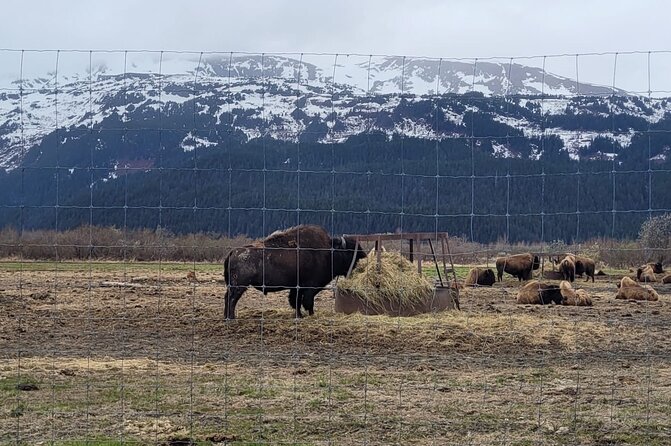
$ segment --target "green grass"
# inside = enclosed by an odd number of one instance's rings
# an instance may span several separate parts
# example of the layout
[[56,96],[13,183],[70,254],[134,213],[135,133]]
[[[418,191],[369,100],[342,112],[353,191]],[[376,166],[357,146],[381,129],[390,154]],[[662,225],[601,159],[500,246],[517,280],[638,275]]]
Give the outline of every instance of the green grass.
[[[438,278],[438,273],[437,273],[435,265],[432,260],[425,260],[422,265],[422,272],[426,277],[433,278]],[[455,265],[455,270],[458,280],[463,280],[466,276],[472,267],[470,266],[465,266]],[[443,267],[441,262],[439,262],[440,273],[443,278],[443,280],[449,282],[449,280],[453,280],[453,276],[452,272],[447,273],[447,281],[444,272]],[[452,268],[448,264],[448,270]]]

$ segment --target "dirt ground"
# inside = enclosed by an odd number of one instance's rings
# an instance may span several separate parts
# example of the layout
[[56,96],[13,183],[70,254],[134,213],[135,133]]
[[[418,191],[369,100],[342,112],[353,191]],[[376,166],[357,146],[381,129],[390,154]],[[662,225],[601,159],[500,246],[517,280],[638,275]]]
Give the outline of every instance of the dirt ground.
[[[237,321],[224,321],[220,266],[214,265],[118,263],[82,264],[42,264],[5,262],[0,265],[0,444],[24,445],[43,444],[73,445],[162,444],[225,444],[396,444],[549,445],[601,444],[663,445],[671,443],[671,285],[656,285],[660,302],[634,302],[614,300],[617,276],[598,278],[595,284],[577,281],[575,287],[585,287],[594,299],[594,307],[533,306],[514,303],[518,282],[510,279],[491,288],[468,289],[461,295],[461,310],[408,318],[346,316],[334,313],[332,293],[326,290],[318,296],[315,316],[294,320],[284,292],[266,296],[250,289],[239,303]],[[103,287],[101,283],[115,281],[134,285]],[[188,270],[196,271],[197,282],[186,280]]]

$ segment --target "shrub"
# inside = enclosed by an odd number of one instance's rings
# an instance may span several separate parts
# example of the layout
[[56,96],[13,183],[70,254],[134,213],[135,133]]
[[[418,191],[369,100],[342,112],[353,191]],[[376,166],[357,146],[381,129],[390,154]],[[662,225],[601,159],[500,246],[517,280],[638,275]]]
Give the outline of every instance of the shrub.
[[642,224],[639,234],[639,241],[645,252],[646,260],[651,261],[663,261],[668,258],[671,253],[671,214],[667,213],[662,215],[650,218]]

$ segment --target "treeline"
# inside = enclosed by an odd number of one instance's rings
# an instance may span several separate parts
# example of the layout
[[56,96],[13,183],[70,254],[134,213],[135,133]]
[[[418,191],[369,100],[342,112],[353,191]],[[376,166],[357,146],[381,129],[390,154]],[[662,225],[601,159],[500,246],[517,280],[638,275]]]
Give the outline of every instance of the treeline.
[[[220,122],[211,122],[206,135],[217,147],[184,150],[181,143],[193,129],[193,104],[178,106],[162,119],[163,125],[179,130],[163,131],[133,128],[137,125],[149,126],[160,117],[143,113],[123,123],[118,115],[109,116],[96,128],[63,129],[46,136],[41,144],[31,149],[22,166],[11,171],[0,170],[0,226],[22,230],[50,229],[60,231],[87,225],[168,230],[175,234],[204,233],[261,237],[277,229],[301,223],[319,223],[335,234],[407,231],[444,231],[484,244],[504,239],[509,243],[561,240],[572,243],[598,238],[633,239],[652,209],[671,209],[671,160],[664,155],[671,142],[671,119],[665,118],[647,127],[638,116],[619,115],[609,125],[619,132],[637,131],[626,149],[608,138],[596,137],[584,154],[618,153],[618,160],[571,160],[559,136],[532,137],[495,119],[496,114],[539,120],[539,114],[531,107],[522,107],[520,100],[487,99],[465,96],[445,98],[463,105],[463,124],[456,127],[432,101],[402,102],[390,116],[372,116],[382,127],[413,118],[461,136],[438,141],[398,136],[371,131],[336,144],[324,144],[301,138],[296,142],[284,142],[267,137],[249,141],[228,123],[245,116],[222,117]],[[546,118],[556,120],[548,124],[585,131],[606,126],[601,117],[571,112]],[[505,158],[494,156],[502,146],[516,156]],[[324,128],[315,133],[306,132],[312,139],[326,135]],[[477,103],[479,112],[467,107]]]

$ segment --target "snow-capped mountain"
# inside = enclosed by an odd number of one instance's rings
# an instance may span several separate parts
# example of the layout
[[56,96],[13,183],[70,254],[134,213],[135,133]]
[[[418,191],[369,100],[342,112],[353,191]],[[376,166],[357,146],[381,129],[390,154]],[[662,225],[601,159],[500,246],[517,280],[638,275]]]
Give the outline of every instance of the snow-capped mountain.
[[[123,67],[103,61],[78,70],[61,68],[39,76],[11,80],[0,92],[0,167],[11,169],[19,165],[29,152],[57,129],[100,128],[108,118],[119,117],[118,129],[139,128],[171,130],[170,118],[181,115],[180,129],[193,128],[181,141],[180,148],[187,151],[202,147],[215,149],[221,142],[216,131],[203,132],[227,124],[249,140],[265,135],[279,140],[297,141],[306,136],[321,143],[344,142],[350,137],[372,131],[430,139],[470,136],[502,138],[520,133],[528,138],[555,135],[562,140],[565,149],[575,158],[599,136],[608,138],[625,148],[637,132],[663,120],[671,109],[671,103],[665,99],[637,97],[609,87],[588,84],[548,73],[539,68],[506,63],[448,61],[391,57],[310,56],[288,57],[273,55],[224,55],[173,57],[165,56],[123,61]],[[522,156],[503,140],[492,141],[492,155],[499,157]],[[509,129],[495,134],[469,121],[475,114]],[[616,116],[628,116],[636,122],[632,125],[616,120]],[[575,118],[584,123],[575,126]]]

